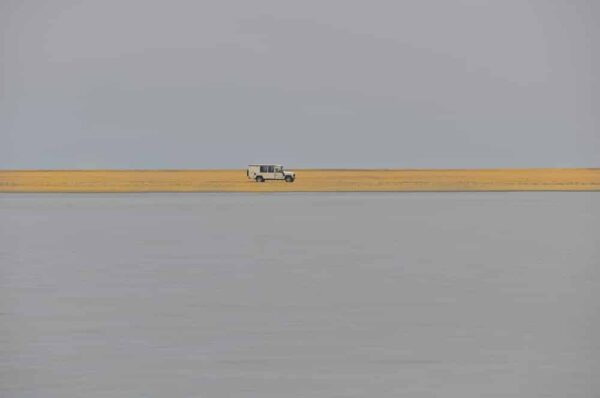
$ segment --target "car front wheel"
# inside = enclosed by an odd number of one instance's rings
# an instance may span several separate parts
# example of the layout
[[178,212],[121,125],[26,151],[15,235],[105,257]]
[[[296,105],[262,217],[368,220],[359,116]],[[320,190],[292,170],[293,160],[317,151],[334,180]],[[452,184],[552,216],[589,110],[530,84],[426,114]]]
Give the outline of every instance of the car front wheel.
[[290,183],[294,181],[294,178],[291,176],[286,176],[285,179],[286,182]]

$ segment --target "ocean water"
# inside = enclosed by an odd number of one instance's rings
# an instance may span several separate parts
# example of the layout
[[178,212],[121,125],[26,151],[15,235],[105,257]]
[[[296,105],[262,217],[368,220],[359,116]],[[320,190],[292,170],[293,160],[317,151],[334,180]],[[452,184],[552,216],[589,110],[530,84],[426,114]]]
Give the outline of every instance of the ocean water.
[[78,194],[0,195],[0,397],[460,397],[600,397],[600,193],[514,193],[137,194]]

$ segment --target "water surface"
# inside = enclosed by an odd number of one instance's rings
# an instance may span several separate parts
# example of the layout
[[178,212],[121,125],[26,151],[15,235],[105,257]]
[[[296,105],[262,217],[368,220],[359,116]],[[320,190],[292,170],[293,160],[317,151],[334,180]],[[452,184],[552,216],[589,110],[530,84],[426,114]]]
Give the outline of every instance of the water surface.
[[0,195],[0,397],[456,397],[597,397],[600,393],[600,193],[416,193],[288,194]]

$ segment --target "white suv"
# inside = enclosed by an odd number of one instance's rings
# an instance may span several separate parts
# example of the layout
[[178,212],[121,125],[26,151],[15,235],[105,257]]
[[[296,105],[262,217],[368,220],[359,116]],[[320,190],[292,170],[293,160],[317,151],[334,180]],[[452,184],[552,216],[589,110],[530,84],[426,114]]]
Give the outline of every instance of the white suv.
[[253,179],[257,182],[263,182],[266,180],[284,180],[290,183],[295,180],[295,173],[291,171],[284,170],[283,166],[279,165],[249,165],[247,170],[247,174],[248,178]]

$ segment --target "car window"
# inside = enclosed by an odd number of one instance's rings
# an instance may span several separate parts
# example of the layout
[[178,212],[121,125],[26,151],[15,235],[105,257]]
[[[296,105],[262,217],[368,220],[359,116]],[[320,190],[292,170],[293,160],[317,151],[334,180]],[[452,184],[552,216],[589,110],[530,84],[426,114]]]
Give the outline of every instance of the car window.
[[260,166],[260,171],[261,173],[265,173],[268,172],[268,167],[266,166]]
[[268,172],[271,173],[275,172],[274,171],[274,166],[269,166],[268,168]]

